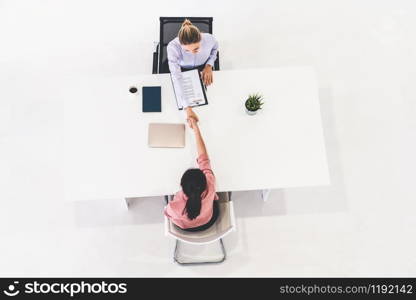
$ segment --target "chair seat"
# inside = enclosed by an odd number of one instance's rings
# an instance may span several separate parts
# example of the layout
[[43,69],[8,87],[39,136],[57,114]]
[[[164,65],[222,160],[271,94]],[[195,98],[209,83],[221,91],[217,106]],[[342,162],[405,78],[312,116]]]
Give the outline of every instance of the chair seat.
[[177,226],[171,221],[169,219],[169,232],[176,237],[181,240],[191,243],[202,243],[213,242],[219,239],[227,233],[232,229],[232,224],[230,216],[231,202],[219,202],[219,215],[217,220],[212,226],[207,229],[203,231],[191,232],[183,230]]
[[228,193],[218,193],[219,199],[214,201],[218,201],[219,207],[219,213],[218,217],[216,221],[212,226],[207,229],[203,231],[190,232],[183,230],[172,222],[169,218],[165,218],[167,225],[166,232],[170,235],[182,241],[193,244],[205,244],[209,243],[214,242],[220,239],[231,231],[235,229],[234,218],[234,214],[233,203],[230,199]]
[[[217,220],[211,227],[205,230],[196,232],[191,232],[183,230],[174,224],[169,218],[165,216],[165,231],[166,235],[170,235],[176,239],[176,244],[174,252],[174,261],[183,265],[188,265],[206,263],[220,263],[224,261],[226,257],[226,253],[222,238],[236,229],[233,203],[231,200],[231,193],[225,192],[223,193],[217,193],[219,197],[218,201],[219,213]],[[219,254],[212,256],[211,254],[209,259],[200,257],[202,248],[205,248],[212,245],[218,240],[219,250]],[[187,244],[191,245],[198,245],[198,247],[194,247],[193,251],[189,252],[189,247],[183,247]],[[205,247],[201,247],[202,244]]]

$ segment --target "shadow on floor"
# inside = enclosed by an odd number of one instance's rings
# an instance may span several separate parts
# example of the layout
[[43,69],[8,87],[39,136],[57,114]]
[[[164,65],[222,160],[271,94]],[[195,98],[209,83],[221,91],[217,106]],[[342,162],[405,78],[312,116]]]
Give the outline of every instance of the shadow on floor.
[[159,224],[163,226],[164,219],[163,214],[163,210],[165,203],[163,197],[146,197],[142,198],[129,198],[130,205],[128,209],[125,201],[118,199],[75,202],[73,207],[75,222],[78,227],[90,227],[113,226],[128,225],[151,224]]

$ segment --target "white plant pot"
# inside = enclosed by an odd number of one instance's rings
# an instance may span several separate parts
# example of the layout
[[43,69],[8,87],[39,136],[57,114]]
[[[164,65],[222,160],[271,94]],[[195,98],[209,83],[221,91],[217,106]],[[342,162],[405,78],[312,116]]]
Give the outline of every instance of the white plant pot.
[[253,115],[257,114],[257,110],[255,111],[251,111],[246,108],[245,109],[247,114],[249,115]]

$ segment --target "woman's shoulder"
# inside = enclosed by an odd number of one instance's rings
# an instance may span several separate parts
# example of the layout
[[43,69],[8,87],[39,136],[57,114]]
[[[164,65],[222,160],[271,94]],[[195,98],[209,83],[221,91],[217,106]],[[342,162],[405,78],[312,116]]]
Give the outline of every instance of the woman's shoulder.
[[183,191],[184,190],[179,190],[174,196],[171,202],[182,202],[187,200],[187,198]]
[[176,193],[171,201],[169,201],[168,206],[174,211],[178,213],[181,212],[186,204],[187,197],[186,196],[183,192],[184,191],[180,191]]
[[203,39],[210,40],[215,40],[214,36],[210,33],[201,33]]
[[211,46],[215,45],[217,42],[216,38],[211,34],[209,33],[202,33],[202,37],[203,43],[204,43]]
[[180,47],[180,43],[178,37],[175,38],[168,43],[167,48],[173,49],[172,48],[176,49],[176,48]]

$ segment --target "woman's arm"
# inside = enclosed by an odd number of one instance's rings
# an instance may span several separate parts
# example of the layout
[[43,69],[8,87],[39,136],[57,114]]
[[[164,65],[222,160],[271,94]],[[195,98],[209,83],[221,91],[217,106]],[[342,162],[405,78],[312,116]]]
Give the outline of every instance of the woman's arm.
[[[182,88],[181,79],[182,81],[181,68],[179,64],[179,55],[178,51],[173,44],[168,44],[167,50],[168,58],[169,69],[176,87],[180,89]],[[189,105],[189,104],[184,98],[179,95],[176,95],[181,99],[182,103],[181,104],[183,108],[187,115],[188,119],[192,117],[197,121],[198,121],[198,117],[197,116]],[[178,93],[182,93],[181,89]]]
[[202,155],[207,155],[207,152],[205,144],[203,139],[198,125],[196,120],[192,117],[188,119],[188,120],[190,127],[193,129],[195,136],[197,148],[198,157]]
[[199,121],[199,118],[198,117],[193,110],[192,107],[189,106],[185,108],[185,111],[187,115],[187,119],[193,118],[194,119],[197,121]]
[[216,59],[217,59],[218,45],[218,43],[216,39],[212,36],[212,42],[213,44],[210,55],[206,64],[207,64],[213,67]]
[[218,43],[215,38],[211,35],[212,41],[211,40],[212,43],[210,55],[203,70],[201,74],[202,75],[202,79],[205,85],[209,85],[213,83],[213,72],[212,74],[213,67],[217,58],[218,47]]
[[[198,126],[196,121],[192,118],[188,119],[190,123],[191,128],[193,128],[195,136],[197,147],[198,156],[197,161],[199,167],[201,171],[205,174],[207,181],[207,188],[211,191],[215,191],[215,177],[211,167],[210,160],[208,156],[205,144]],[[219,196],[215,196],[215,200],[217,200]]]
[[172,77],[172,80],[176,88],[180,90],[176,91],[180,94],[176,96],[180,99],[182,107],[185,109],[190,106],[189,105],[189,104],[185,98],[181,96],[182,94],[182,79],[181,68],[179,62],[179,58],[180,56],[179,51],[175,45],[171,43],[168,44],[167,49],[167,53],[169,69]]

